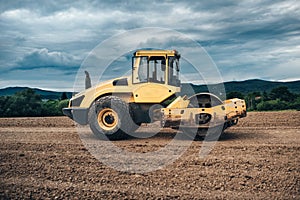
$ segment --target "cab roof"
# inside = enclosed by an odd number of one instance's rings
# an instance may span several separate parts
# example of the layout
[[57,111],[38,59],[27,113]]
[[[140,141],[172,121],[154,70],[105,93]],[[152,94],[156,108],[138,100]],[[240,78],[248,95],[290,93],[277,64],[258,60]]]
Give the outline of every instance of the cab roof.
[[134,56],[177,56],[175,57],[179,56],[179,53],[175,50],[137,50],[134,54]]

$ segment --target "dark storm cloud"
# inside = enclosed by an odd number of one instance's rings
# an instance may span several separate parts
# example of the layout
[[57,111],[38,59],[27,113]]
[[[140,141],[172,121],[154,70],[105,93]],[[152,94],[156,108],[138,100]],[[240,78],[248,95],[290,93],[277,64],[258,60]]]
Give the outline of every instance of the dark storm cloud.
[[72,56],[65,53],[57,52],[49,52],[48,49],[42,48],[44,49],[38,49],[26,55],[21,59],[23,60],[18,61],[19,66],[29,66],[26,68],[30,69],[30,67],[36,68],[40,68],[52,66],[58,67],[67,68],[80,65],[80,62],[76,61],[76,59]]
[[[256,78],[279,79],[300,79],[300,72],[291,71],[300,64],[300,16],[299,12],[300,6],[297,0],[279,1],[240,1],[230,0],[220,1],[216,0],[204,1],[100,1],[93,0],[81,1],[62,0],[58,1],[21,1],[0,1],[0,68],[2,72],[7,71],[12,72],[3,78],[0,86],[4,87],[8,81],[11,83],[19,78],[11,74],[15,71],[39,71],[39,73],[47,73],[54,69],[53,73],[48,75],[48,79],[54,79],[60,74],[68,80],[75,73],[76,69],[92,49],[102,41],[114,35],[134,28],[153,27],[160,27],[172,29],[182,32],[201,44],[217,64],[225,80]],[[171,44],[184,46],[185,43],[174,38],[170,39],[165,38],[166,41],[159,40],[163,47]],[[284,75],[281,68],[286,68]]]
[[44,49],[37,49],[32,52],[27,54],[21,59],[17,61],[15,66],[10,68],[4,69],[1,72],[1,74],[5,73],[9,71],[22,70],[28,70],[48,68],[59,69],[65,71],[72,71],[74,75],[75,74],[79,67],[81,62],[82,61],[77,59],[73,56],[65,53],[59,52],[49,52],[48,49],[42,48]]
[[21,9],[26,9],[36,11],[44,15],[48,15],[54,12],[62,11],[72,6],[80,6],[80,4],[83,4],[83,1],[78,1],[74,3],[73,1],[63,0],[58,0],[60,1],[55,0],[51,1],[42,1],[38,2],[33,0],[20,0],[8,1],[2,0],[1,2],[0,11],[3,12],[8,10]]

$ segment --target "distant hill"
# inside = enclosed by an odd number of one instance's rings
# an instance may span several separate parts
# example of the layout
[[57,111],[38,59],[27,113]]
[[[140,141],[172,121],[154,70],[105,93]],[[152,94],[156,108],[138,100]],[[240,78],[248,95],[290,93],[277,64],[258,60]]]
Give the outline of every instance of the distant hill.
[[[269,92],[274,88],[281,86],[286,86],[291,91],[289,92],[300,94],[300,81],[285,82],[265,81],[266,80],[252,79],[254,80],[237,81],[225,82],[224,85],[226,92],[227,93],[235,91],[238,92],[245,94],[252,92],[265,92],[263,91]],[[183,91],[187,91],[187,94],[191,93],[207,92],[208,90],[206,85],[196,85],[184,83],[183,85],[182,83],[182,89]],[[209,86],[211,87],[215,87],[219,85],[220,84],[213,84]],[[194,91],[191,90],[192,87]]]
[[[281,86],[287,86],[291,92],[295,93],[300,94],[300,81],[284,82],[264,81],[266,80],[252,79],[254,80],[237,81],[225,82],[224,84],[226,92],[227,93],[235,91],[245,94],[252,92],[265,92],[263,91],[270,92],[274,88]],[[186,83],[182,83],[182,91],[185,91],[185,94],[189,95],[201,92],[207,92],[208,90],[206,85],[195,85]],[[33,89],[36,93],[41,95],[42,99],[59,99],[63,92],[49,91],[35,88]],[[0,89],[0,96],[9,96],[15,94],[15,93],[28,88],[29,87],[7,87],[9,88]],[[72,97],[72,92],[67,92],[68,99]],[[211,87],[219,86],[217,84],[212,84]]]
[[300,94],[300,81],[284,82],[264,81],[266,80],[252,79],[254,80],[239,81],[231,82],[227,82],[225,83],[225,87],[227,92],[233,91],[237,91],[243,93],[255,92],[256,91],[261,92],[265,92],[263,91],[269,92],[274,88],[281,86],[287,86],[290,91],[291,92]]
[[[32,88],[35,92],[37,94],[41,95],[41,98],[44,99],[60,99],[63,92],[61,92],[51,91],[34,88]],[[10,96],[14,94],[23,90],[28,89],[28,87],[10,87],[6,88],[0,89],[0,96]],[[72,92],[66,92],[68,98],[71,98],[72,96]]]

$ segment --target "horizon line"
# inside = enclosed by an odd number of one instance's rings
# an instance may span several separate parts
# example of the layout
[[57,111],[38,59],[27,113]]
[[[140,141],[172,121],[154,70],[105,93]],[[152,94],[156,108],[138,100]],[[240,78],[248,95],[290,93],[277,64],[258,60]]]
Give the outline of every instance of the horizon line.
[[[255,80],[270,82],[284,83],[295,82],[300,81],[300,79],[281,80],[268,80],[256,78],[252,78],[254,79],[238,80],[227,81],[219,83],[200,84],[195,84],[191,82],[181,82],[183,83],[192,84],[197,86],[208,85],[212,85],[224,83],[235,82],[256,81]],[[64,89],[45,88],[43,88],[32,86],[25,86],[27,85],[22,86],[14,85],[16,86],[11,86],[1,87],[0,90],[10,88],[28,88],[42,90],[52,92],[50,91],[57,92],[75,92],[66,88]]]

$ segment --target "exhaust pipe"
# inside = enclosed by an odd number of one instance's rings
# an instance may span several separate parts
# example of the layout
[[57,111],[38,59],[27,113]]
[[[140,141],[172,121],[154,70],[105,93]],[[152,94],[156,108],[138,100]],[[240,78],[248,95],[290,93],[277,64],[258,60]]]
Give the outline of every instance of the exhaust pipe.
[[89,71],[84,71],[86,76],[85,79],[85,89],[91,88],[91,81],[90,76],[88,72]]

